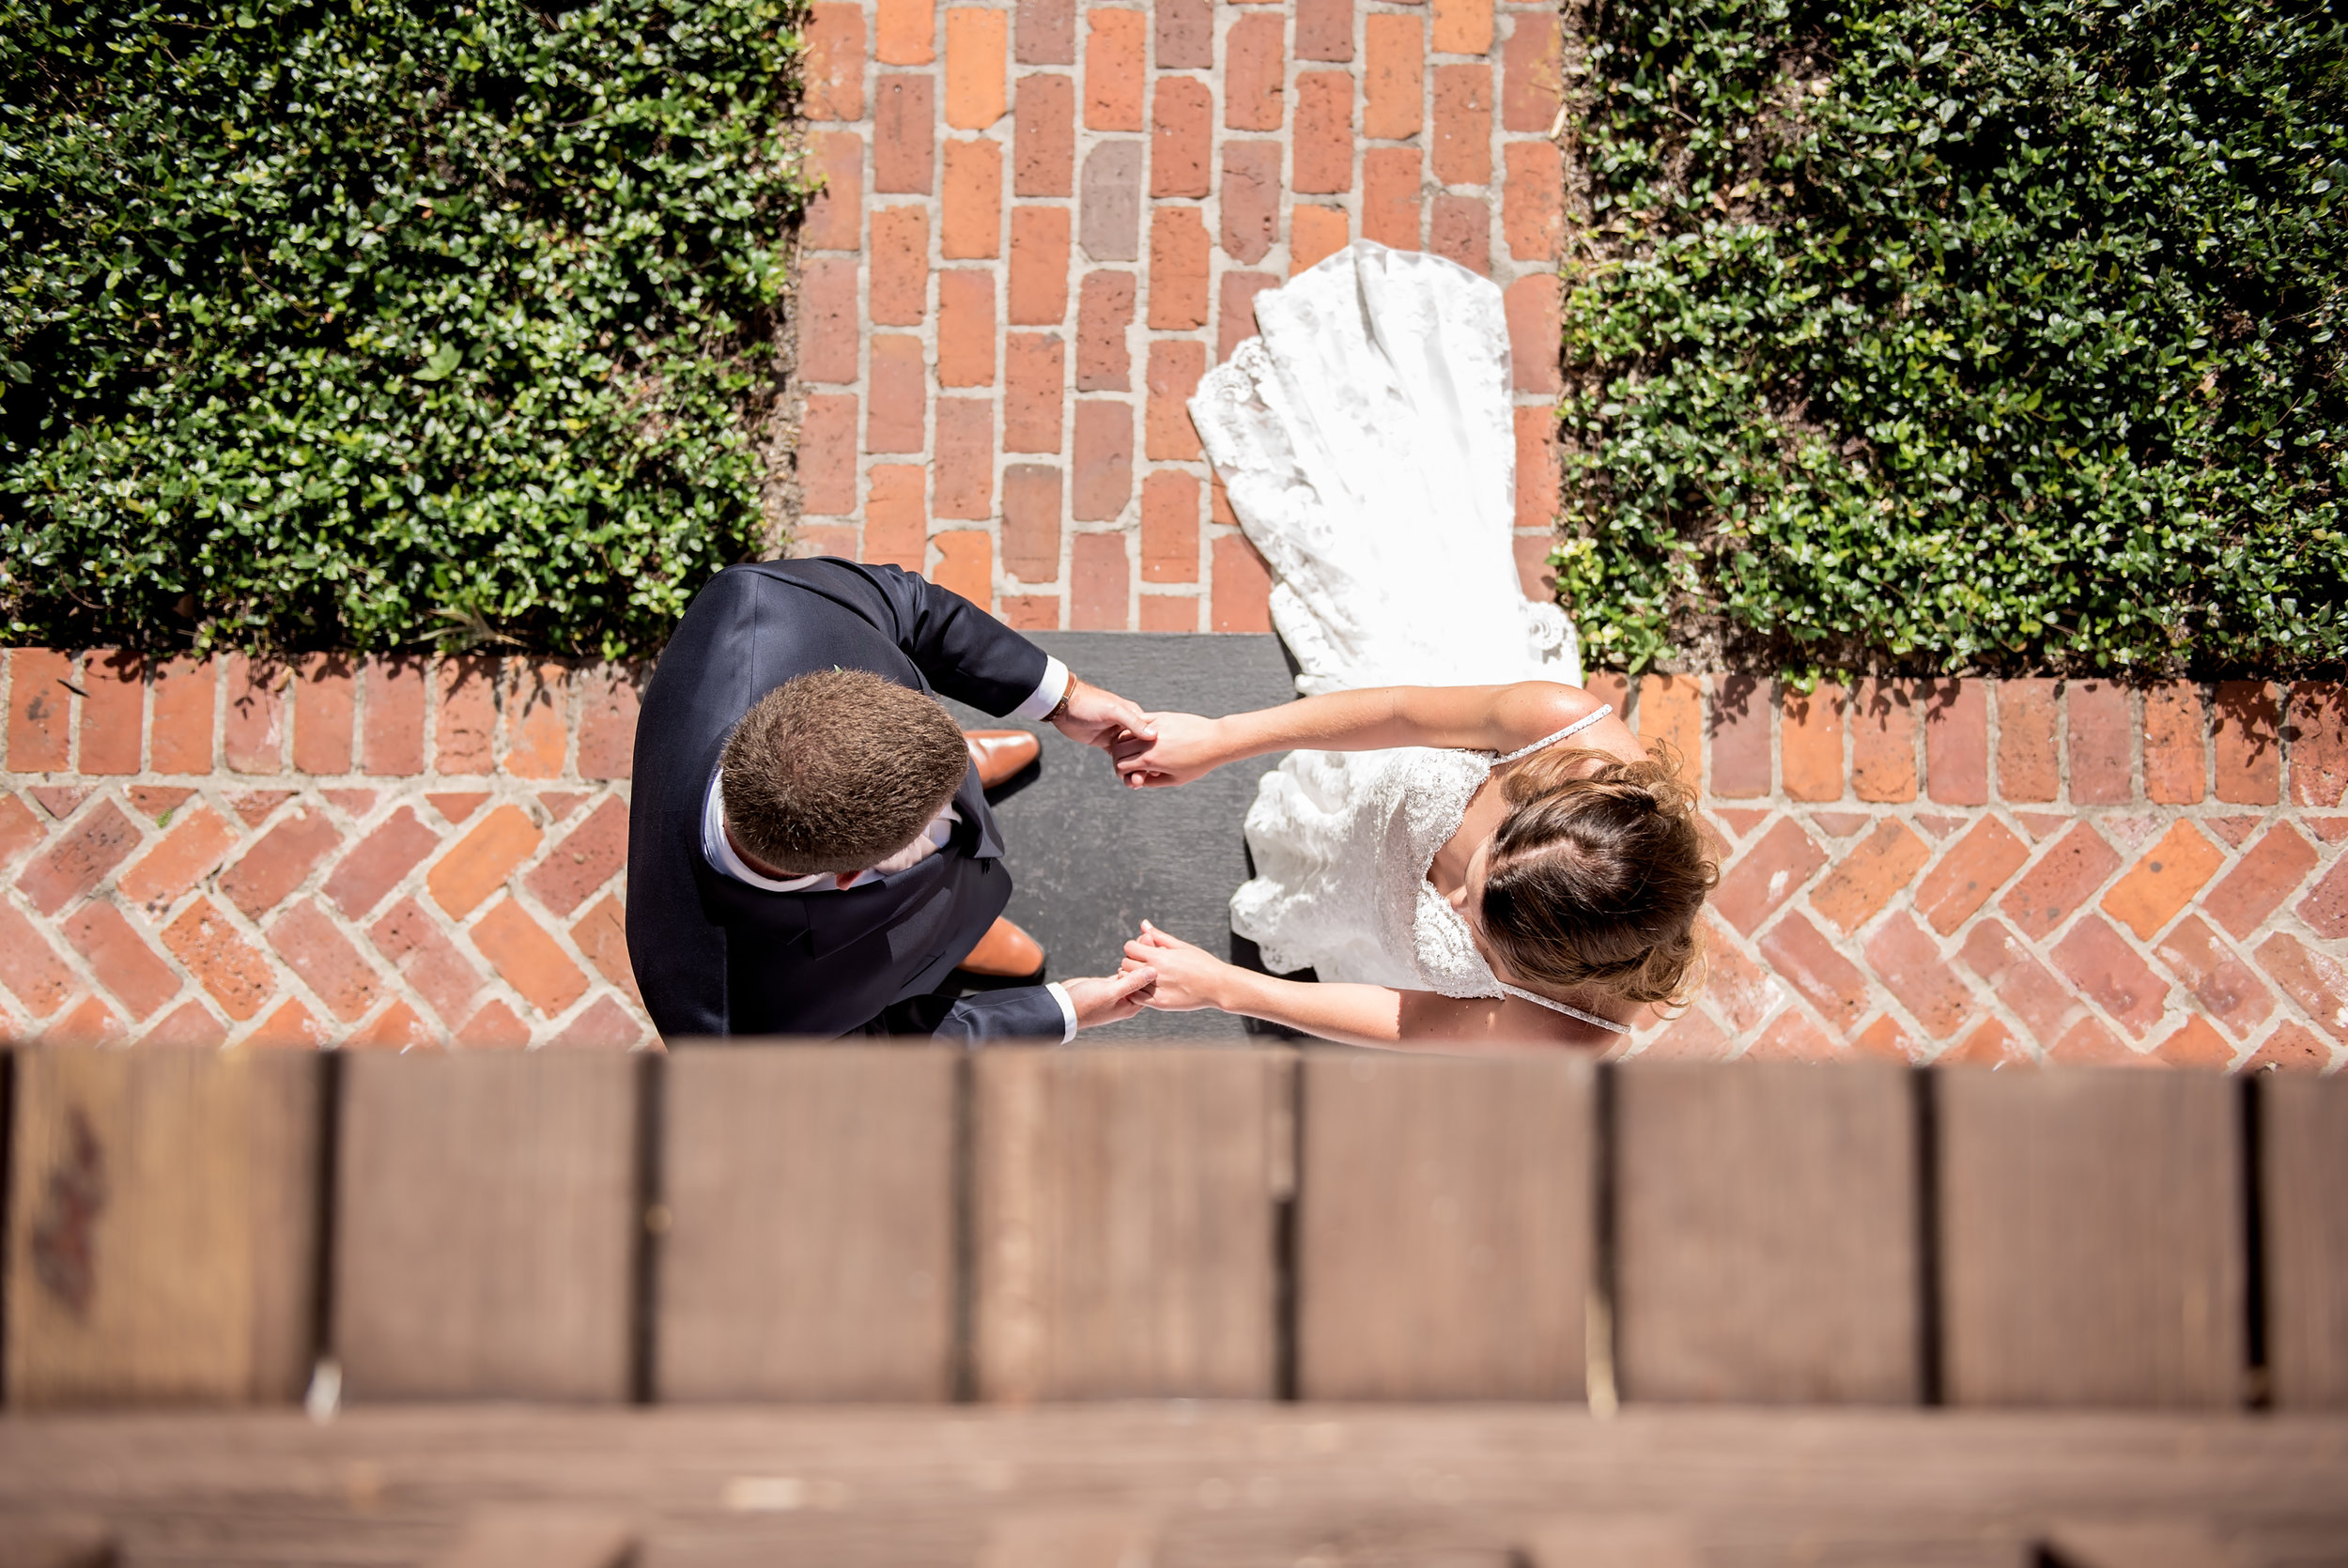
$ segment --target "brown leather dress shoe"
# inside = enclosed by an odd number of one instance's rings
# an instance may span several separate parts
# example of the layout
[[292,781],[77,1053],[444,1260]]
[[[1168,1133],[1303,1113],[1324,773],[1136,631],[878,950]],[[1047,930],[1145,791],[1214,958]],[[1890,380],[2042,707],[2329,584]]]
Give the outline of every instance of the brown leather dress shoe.
[[966,973],[988,977],[1022,978],[1040,974],[1045,965],[1045,952],[1030,935],[1006,918],[997,917],[974,949],[957,966]]
[[1037,736],[1023,730],[984,730],[965,732],[965,743],[984,788],[993,789],[1021,771],[1038,756],[1040,747]]

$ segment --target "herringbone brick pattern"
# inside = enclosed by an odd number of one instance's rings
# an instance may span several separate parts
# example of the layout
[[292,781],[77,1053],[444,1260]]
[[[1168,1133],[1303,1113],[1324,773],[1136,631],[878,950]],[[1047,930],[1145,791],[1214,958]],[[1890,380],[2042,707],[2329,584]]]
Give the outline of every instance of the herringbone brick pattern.
[[1254,332],[1254,297],[1359,238],[1449,256],[1505,286],[1518,397],[1518,550],[1528,592],[1537,592],[1558,502],[1552,401],[1559,383],[1556,257],[1562,228],[1561,34],[1554,6],[1508,0],[1269,0],[1265,3],[1102,0],[816,0],[807,33],[810,165],[826,182],[802,231],[796,378],[804,397],[796,547],[920,570],[1022,628],[1268,631],[1267,577],[1213,482],[1183,405],[1207,369]]
[[[1956,1061],[2121,1060],[2329,1068],[2348,1059],[2348,700],[2340,685],[1879,683],[1799,694],[1744,677],[1597,677],[1592,684],[1693,763],[1728,858],[1712,911],[1710,983],[1684,1016],[1641,1031],[1640,1052],[1821,1058],[1857,1052]],[[17,649],[7,654],[6,775],[0,775],[0,1034],[154,1042],[508,1046],[648,1040],[622,932],[628,778],[641,671],[504,659],[302,661],[298,669]]]
[[162,663],[18,649],[8,654],[7,792],[0,798],[0,1034],[214,1047],[239,1043],[498,1046],[636,1043],[650,1037],[626,951],[622,901],[637,676],[617,667],[574,668],[513,659],[303,661],[298,669],[257,667],[241,658]]
[[2348,717],[2337,684],[2177,684],[2136,691],[2103,682],[1869,683],[1800,694],[1742,677],[1647,677],[1637,689],[1636,722],[1702,761],[1707,811],[1730,853],[1707,924],[1711,976],[1699,1000],[1675,1022],[1642,1030],[1637,1049],[1651,1053],[1826,1058],[1859,1051],[1908,1059],[1986,1063],[2156,1060],[2182,1065],[2333,1068],[2348,1057],[2348,818],[2338,813],[2348,775]]

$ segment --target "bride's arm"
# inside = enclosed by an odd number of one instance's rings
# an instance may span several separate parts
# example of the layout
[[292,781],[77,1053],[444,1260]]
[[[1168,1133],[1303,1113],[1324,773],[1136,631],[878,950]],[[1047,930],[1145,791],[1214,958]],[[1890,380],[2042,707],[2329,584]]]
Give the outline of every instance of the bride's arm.
[[[1413,746],[1484,749],[1505,753],[1536,743],[1599,709],[1601,701],[1582,688],[1551,682],[1521,682],[1502,686],[1387,686],[1320,695],[1274,707],[1213,719],[1183,715],[1152,715],[1158,732],[1154,743],[1118,748],[1118,770],[1128,783],[1154,786],[1186,783],[1219,765],[1267,753],[1295,749],[1367,750]],[[1641,756],[1637,742],[1617,715],[1609,715],[1583,731],[1589,746],[1630,758]]]
[[1554,1014],[1513,999],[1451,998],[1431,992],[1397,990],[1361,983],[1305,983],[1233,968],[1229,995],[1218,1005],[1223,1010],[1280,1024],[1337,1043],[1401,1050],[1458,1050],[1463,1047],[1545,1044],[1566,1032],[1553,1024]]
[[1146,924],[1141,936],[1127,945],[1124,968],[1151,967],[1158,977],[1149,1007],[1156,1010],[1191,1010],[1207,1007],[1271,1022],[1338,1043],[1402,1050],[1543,1045],[1599,1038],[1598,1032],[1548,1010],[1513,998],[1453,998],[1425,991],[1400,991],[1368,984],[1299,982],[1242,969]]

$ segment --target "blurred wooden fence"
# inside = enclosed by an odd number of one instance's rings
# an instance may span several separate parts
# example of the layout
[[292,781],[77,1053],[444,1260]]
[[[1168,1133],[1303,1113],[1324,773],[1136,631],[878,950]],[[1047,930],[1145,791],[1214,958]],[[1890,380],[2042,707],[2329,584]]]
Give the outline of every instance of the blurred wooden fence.
[[2196,1407],[2348,1408],[2348,1082],[2171,1073],[1915,1071],[1885,1066],[1594,1065],[1564,1056],[1426,1057],[1339,1051],[769,1046],[620,1053],[420,1053],[21,1050],[10,1058],[5,1304],[5,1399],[15,1407],[295,1402],[327,1354],[348,1400],[1027,1402],[1131,1397]]

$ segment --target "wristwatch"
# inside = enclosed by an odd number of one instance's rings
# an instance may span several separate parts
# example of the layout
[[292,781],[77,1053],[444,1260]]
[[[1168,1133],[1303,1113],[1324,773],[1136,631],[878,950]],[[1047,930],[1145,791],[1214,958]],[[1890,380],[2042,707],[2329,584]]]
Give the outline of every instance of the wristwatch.
[[1069,674],[1061,695],[1052,707],[1043,717],[1043,722],[1050,723],[1058,720],[1066,714],[1079,679],[1072,669]]

